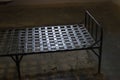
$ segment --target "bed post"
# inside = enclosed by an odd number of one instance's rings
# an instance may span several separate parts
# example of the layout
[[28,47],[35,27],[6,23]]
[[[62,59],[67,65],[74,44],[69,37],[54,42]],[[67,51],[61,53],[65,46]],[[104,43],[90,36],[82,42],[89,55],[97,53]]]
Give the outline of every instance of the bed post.
[[[95,54],[98,58],[98,71],[99,75],[101,72],[101,68],[102,56],[102,52],[103,38],[103,30],[101,26],[97,20],[92,16],[88,10],[85,10],[85,23],[84,23],[86,28],[87,28],[88,31],[94,39],[95,41],[91,47],[93,47],[91,49],[94,54],[95,52]],[[95,45],[97,45],[97,48],[94,48]],[[98,51],[98,52],[94,50],[97,49]]]
[[100,37],[100,41],[99,54],[99,64],[98,69],[98,73],[101,73],[101,66],[102,56],[102,52],[103,40],[103,30],[101,26],[101,32]]

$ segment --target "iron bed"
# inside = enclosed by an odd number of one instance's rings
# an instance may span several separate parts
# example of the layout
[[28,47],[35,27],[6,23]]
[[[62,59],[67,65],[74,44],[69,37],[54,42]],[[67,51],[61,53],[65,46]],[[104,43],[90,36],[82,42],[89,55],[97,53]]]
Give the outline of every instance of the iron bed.
[[97,56],[98,60],[98,73],[100,73],[101,69],[102,48],[103,38],[103,30],[99,23],[97,21],[88,11],[85,11],[85,20],[83,24],[62,25],[52,26],[35,27],[31,28],[15,29],[0,30],[0,57],[11,57],[13,60],[15,62],[18,74],[18,79],[21,80],[20,65],[21,59],[22,61],[23,56],[27,55],[38,54],[51,53],[63,51],[82,50],[91,50]]

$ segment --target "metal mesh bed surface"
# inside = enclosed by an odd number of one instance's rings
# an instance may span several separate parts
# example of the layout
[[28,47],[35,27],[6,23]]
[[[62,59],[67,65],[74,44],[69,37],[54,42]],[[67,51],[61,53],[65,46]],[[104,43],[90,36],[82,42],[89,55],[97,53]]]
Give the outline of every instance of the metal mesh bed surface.
[[94,42],[94,40],[89,33],[86,28],[82,24],[78,25],[79,24],[76,24],[72,25],[67,25],[53,26],[39,27],[29,28],[21,29],[17,29],[1,30],[0,33],[0,55],[18,54],[27,53],[44,52],[54,51],[69,50],[85,48],[90,47]]

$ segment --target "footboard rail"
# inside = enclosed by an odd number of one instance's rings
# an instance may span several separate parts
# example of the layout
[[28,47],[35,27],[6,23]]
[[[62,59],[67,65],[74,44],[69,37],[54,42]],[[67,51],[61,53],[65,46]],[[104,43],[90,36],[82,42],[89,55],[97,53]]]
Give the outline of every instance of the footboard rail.
[[[97,20],[92,16],[88,10],[86,10],[85,13],[85,20],[84,24],[88,31],[91,35],[92,37],[95,41],[91,46],[90,46],[93,53],[95,53],[98,58],[98,73],[102,72],[101,71],[101,66],[102,52],[103,38],[103,29]],[[98,47],[97,50],[93,47],[97,46]]]

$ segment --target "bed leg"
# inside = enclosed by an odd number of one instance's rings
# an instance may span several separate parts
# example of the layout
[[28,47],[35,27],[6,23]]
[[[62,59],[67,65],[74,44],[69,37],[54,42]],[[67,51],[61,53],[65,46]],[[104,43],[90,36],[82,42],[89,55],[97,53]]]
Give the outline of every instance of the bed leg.
[[98,68],[98,74],[102,73],[101,72],[101,56],[99,56]]
[[15,63],[16,65],[16,69],[18,73],[18,80],[21,80],[21,76],[20,67],[20,63],[23,57],[24,56],[19,56],[15,55],[17,56],[11,56],[11,57]]
[[99,55],[98,59],[99,57],[98,64],[98,74],[102,73],[101,72],[101,68],[102,56],[102,45],[99,49]]

